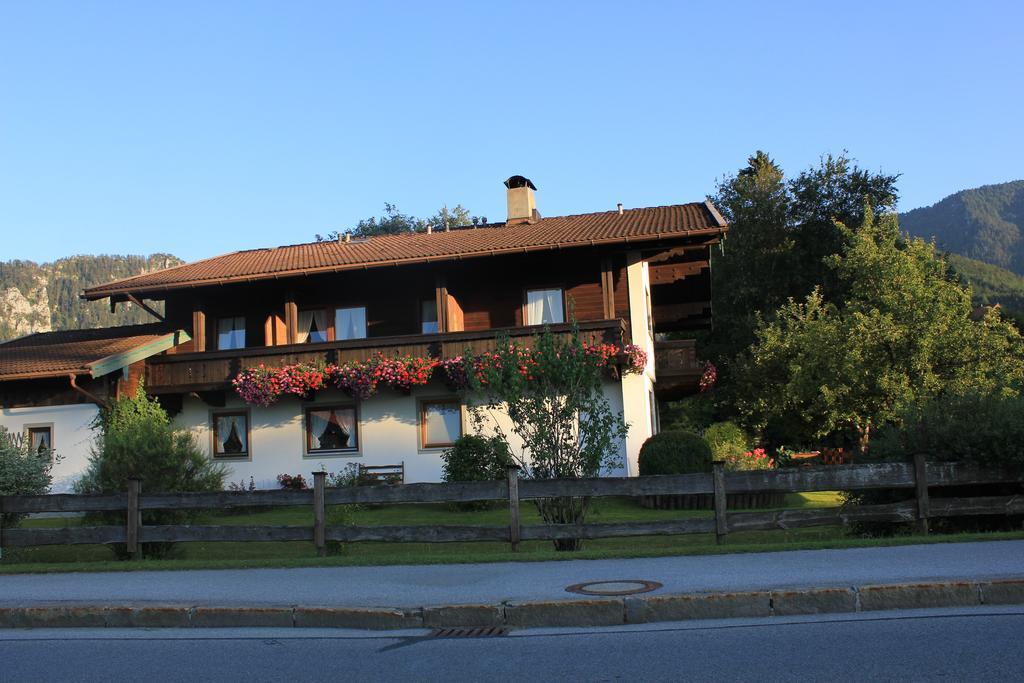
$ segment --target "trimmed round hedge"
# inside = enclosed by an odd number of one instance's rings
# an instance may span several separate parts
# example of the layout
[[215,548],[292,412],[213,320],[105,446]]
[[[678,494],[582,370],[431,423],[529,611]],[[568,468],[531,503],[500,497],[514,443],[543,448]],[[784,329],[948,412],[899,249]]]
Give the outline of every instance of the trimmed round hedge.
[[665,431],[651,437],[644,442],[639,455],[639,475],[664,475],[709,472],[712,468],[712,452],[706,441],[700,436],[694,433],[685,431]]

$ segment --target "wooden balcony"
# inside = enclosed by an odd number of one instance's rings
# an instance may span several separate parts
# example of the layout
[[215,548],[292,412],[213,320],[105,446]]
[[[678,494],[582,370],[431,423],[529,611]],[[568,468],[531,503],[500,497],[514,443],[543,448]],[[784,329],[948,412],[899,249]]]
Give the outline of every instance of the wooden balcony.
[[699,381],[703,371],[697,359],[695,340],[672,340],[655,342],[655,371],[657,379],[655,389],[657,396],[661,399],[671,400],[695,393],[699,387]]
[[[379,352],[391,356],[407,355],[445,359],[469,353],[475,354],[494,349],[499,337],[506,334],[515,342],[528,347],[543,330],[542,326],[528,326],[468,332],[382,337],[311,344],[288,345],[155,356],[147,360],[145,387],[149,394],[172,394],[219,391],[230,388],[230,382],[241,369],[263,365],[274,367],[300,363],[320,364],[353,362],[369,359]],[[579,322],[580,337],[589,343],[611,343],[622,344],[625,325],[621,319]],[[550,325],[551,331],[563,337],[571,334],[572,324]]]

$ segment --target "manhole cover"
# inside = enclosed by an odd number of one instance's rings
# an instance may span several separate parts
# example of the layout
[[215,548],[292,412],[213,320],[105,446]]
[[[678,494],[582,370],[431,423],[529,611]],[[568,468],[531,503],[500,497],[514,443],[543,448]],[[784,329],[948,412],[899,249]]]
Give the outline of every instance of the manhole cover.
[[650,592],[662,587],[661,583],[645,580],[610,580],[606,581],[598,581],[575,584],[567,587],[565,591],[586,595],[609,596],[619,596]]

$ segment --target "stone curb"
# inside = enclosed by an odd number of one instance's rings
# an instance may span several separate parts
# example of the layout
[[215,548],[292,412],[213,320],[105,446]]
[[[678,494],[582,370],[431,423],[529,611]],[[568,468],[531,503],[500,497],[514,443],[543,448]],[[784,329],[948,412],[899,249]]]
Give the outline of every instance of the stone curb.
[[131,627],[160,628],[281,627],[380,630],[429,628],[538,627],[587,627],[688,620],[865,612],[884,610],[1024,604],[1024,578],[987,581],[957,581],[760,591],[628,596],[623,598],[539,601],[409,608],[370,608],[307,606],[241,607],[226,606],[45,604],[0,606],[0,628],[112,628]]

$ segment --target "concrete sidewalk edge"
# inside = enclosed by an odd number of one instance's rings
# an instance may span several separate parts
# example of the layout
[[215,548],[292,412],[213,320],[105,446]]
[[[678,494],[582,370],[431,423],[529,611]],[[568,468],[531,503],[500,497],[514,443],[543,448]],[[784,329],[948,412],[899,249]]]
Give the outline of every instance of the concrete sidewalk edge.
[[277,606],[265,607],[104,604],[40,604],[0,606],[0,629],[21,628],[135,627],[154,628],[209,628],[254,627],[341,628],[375,630],[423,628],[540,627],[586,627],[704,619],[867,612],[884,610],[1024,604],[1024,578],[987,581],[967,580],[919,583],[853,586],[847,588],[787,589],[546,601],[506,602],[496,604],[429,606],[410,608],[373,608],[302,606]]

